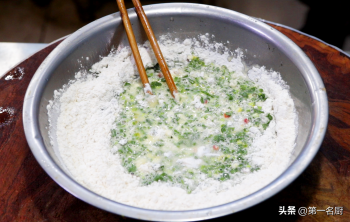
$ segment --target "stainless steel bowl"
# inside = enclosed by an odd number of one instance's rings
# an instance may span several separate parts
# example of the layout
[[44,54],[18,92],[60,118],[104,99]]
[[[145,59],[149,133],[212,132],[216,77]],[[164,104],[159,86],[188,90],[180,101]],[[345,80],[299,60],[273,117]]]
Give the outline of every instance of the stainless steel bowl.
[[[70,80],[74,79],[74,73],[79,70],[81,66],[88,67],[100,60],[100,56],[106,56],[113,46],[127,46],[128,42],[119,12],[112,14],[97,20],[80,29],[68,37],[49,55],[36,72],[26,92],[23,110],[24,127],[26,138],[35,157],[44,170],[63,188],[80,199],[99,208],[118,214],[140,219],[163,221],[188,221],[218,217],[240,211],[261,202],[275,194],[284,188],[303,172],[318,151],[326,131],[328,116],[328,110],[327,99],[323,83],[313,64],[297,45],[278,31],[255,19],[233,11],[216,7],[204,5],[179,3],[145,6],[144,9],[157,36],[170,33],[172,37],[182,39],[208,33],[215,35],[215,42],[222,42],[231,50],[238,48],[247,49],[245,59],[246,65],[259,64],[279,72],[288,85],[298,113],[298,135],[293,155],[289,166],[279,177],[263,188],[252,194],[238,200],[221,205],[203,209],[184,211],[166,211],[143,209],[116,202],[100,196],[77,183],[65,170],[58,155],[53,150],[48,133],[48,116],[46,107],[49,100],[53,99],[54,90],[59,89]],[[134,10],[128,10],[137,41],[141,43],[147,39],[145,34]],[[91,58],[77,62],[82,56]]]

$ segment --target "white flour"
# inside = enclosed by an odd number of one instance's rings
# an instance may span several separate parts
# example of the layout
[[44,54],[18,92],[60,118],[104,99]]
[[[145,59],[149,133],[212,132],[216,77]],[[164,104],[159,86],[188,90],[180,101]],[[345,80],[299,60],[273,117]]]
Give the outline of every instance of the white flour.
[[[202,184],[190,194],[184,190],[166,183],[156,182],[148,186],[140,186],[138,178],[126,172],[120,163],[118,155],[113,155],[111,149],[111,131],[119,108],[116,96],[122,92],[124,82],[138,77],[137,71],[130,48],[121,48],[114,51],[93,66],[91,72],[99,73],[97,79],[95,74],[80,72],[76,73],[76,80],[55,93],[55,100],[50,102],[48,109],[51,123],[50,135],[57,135],[57,143],[60,156],[71,175],[81,184],[91,190],[110,199],[126,204],[144,208],[167,210],[185,210],[203,208],[226,203],[248,195],[258,190],[268,184],[278,176],[287,168],[296,137],[296,115],[293,101],[290,96],[287,87],[277,72],[267,70],[263,67],[255,67],[244,73],[245,68],[241,60],[243,54],[241,50],[236,50],[234,56],[220,43],[209,44],[207,34],[198,38],[201,40],[188,39],[183,42],[168,40],[164,37],[161,41],[160,47],[170,67],[176,62],[186,63],[188,56],[194,52],[207,62],[214,62],[218,65],[225,65],[231,70],[245,78],[249,78],[261,86],[268,97],[262,110],[273,113],[275,117],[263,135],[258,136],[252,144],[251,151],[248,155],[251,160],[261,166],[260,170],[252,173],[241,173],[231,180],[221,182],[211,179]],[[154,66],[157,62],[149,44],[145,43],[140,49],[141,57],[146,67]],[[56,129],[54,118],[52,112],[59,112]],[[169,70],[175,75],[178,70]],[[56,140],[52,140],[52,144],[56,146]]]

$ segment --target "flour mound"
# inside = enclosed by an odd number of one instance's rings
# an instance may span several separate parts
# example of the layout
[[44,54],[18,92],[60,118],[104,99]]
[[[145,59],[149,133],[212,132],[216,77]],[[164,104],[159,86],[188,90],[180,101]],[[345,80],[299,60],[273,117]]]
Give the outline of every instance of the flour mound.
[[[242,62],[243,52],[239,49],[232,53],[220,43],[209,43],[209,34],[201,36],[197,39],[173,40],[167,37],[162,37],[160,41],[160,47],[169,66],[176,62],[188,63],[188,57],[194,54],[199,55],[207,63],[213,62],[219,65],[224,65],[236,74],[255,82],[263,89],[268,98],[262,109],[266,112],[274,113],[274,118],[263,134],[253,141],[249,158],[255,163],[261,165],[260,170],[253,172],[239,173],[236,177],[224,182],[210,179],[201,184],[190,194],[179,187],[175,187],[168,183],[156,182],[146,186],[141,186],[139,178],[128,173],[121,165],[118,154],[114,155],[115,150],[111,146],[111,132],[116,116],[120,111],[117,99],[119,94],[123,92],[123,84],[139,76],[129,47],[115,49],[99,62],[93,65],[89,72],[79,71],[72,82],[55,92],[54,100],[49,102],[48,109],[50,121],[50,133],[53,146],[58,150],[60,158],[67,170],[77,182],[96,193],[107,198],[126,204],[143,208],[165,210],[186,210],[203,208],[226,203],[246,196],[262,188],[279,176],[288,167],[296,136],[296,114],[293,101],[289,94],[288,87],[277,72],[261,67],[252,67],[246,72],[246,68]],[[142,59],[146,67],[153,67],[157,62],[148,42],[139,47]],[[170,70],[172,74],[176,74],[177,70]],[[58,119],[53,115],[57,111]],[[250,133],[258,133],[252,129]]]

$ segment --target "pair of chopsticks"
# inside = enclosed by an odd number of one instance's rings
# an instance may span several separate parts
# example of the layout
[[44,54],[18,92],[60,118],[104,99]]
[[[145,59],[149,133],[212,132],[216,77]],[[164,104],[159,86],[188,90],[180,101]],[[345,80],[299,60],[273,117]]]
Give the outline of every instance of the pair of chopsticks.
[[[139,0],[132,0],[136,10],[136,12],[140,20],[149,40],[158,62],[165,79],[170,91],[171,95],[175,98],[175,94],[178,92],[176,86],[170,73],[168,67],[160,49],[158,43],[145,13]],[[146,93],[152,94],[151,88],[149,82],[142,60],[139,52],[134,34],[128,15],[124,2],[124,0],[116,0],[120,11],[123,22],[127,35],[135,60],[140,76],[142,82]]]

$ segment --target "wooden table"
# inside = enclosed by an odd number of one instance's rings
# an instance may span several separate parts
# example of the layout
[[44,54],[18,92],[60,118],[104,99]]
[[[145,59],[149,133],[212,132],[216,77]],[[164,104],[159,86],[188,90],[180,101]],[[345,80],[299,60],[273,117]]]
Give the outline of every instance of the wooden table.
[[[325,138],[317,155],[310,165],[293,183],[271,198],[255,206],[241,212],[212,220],[212,221],[244,219],[250,221],[256,218],[262,219],[266,218],[270,221],[350,221],[350,82],[350,57],[334,48],[315,39],[285,27],[270,24],[294,41],[310,58],[318,70],[325,84],[329,101],[329,123]],[[94,207],[76,198],[61,188],[47,175],[34,158],[27,144],[23,130],[22,115],[22,106],[25,93],[28,85],[37,68],[46,57],[61,41],[50,45],[24,61],[7,73],[0,81],[0,221],[134,221],[134,219],[127,218],[109,213]],[[293,205],[297,211],[301,207],[305,207],[308,211],[310,207],[316,207],[316,210],[325,210],[333,206],[332,213],[336,214],[336,207],[342,207],[342,215],[327,215],[326,211],[318,211],[314,214],[305,216],[293,215],[280,215],[280,207],[285,207],[286,212]],[[9,76],[13,76],[13,80],[6,80]],[[21,69],[24,73],[22,76]]]

